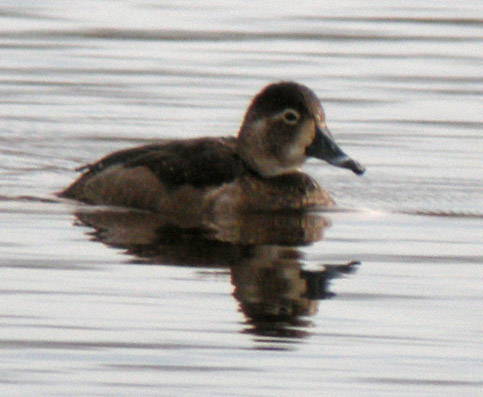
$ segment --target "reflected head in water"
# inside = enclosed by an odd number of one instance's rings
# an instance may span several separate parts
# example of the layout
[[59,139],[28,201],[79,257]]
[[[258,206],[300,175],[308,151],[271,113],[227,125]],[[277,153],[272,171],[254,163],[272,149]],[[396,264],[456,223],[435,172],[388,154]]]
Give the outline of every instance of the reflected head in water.
[[240,303],[240,308],[246,317],[248,326],[247,332],[262,336],[293,337],[302,337],[307,335],[306,327],[310,325],[309,317],[317,313],[319,300],[331,298],[334,294],[329,291],[329,284],[331,280],[354,271],[359,262],[351,262],[340,265],[331,264],[319,265],[317,270],[303,270],[303,258],[300,251],[293,247],[269,246],[258,246],[251,257],[246,257],[242,265],[231,267],[231,276],[234,287],[234,295]]
[[108,211],[95,210],[77,213],[78,223],[94,228],[93,239],[114,247],[125,249],[127,254],[133,257],[135,263],[180,266],[190,266],[206,269],[229,269],[234,290],[232,295],[238,300],[240,309],[246,318],[247,332],[265,336],[290,337],[302,337],[307,335],[308,317],[317,312],[318,301],[333,296],[329,289],[329,280],[353,271],[358,263],[354,262],[338,265],[320,265],[314,270],[304,270],[304,256],[301,248],[322,240],[324,229],[329,226],[328,218],[316,213],[294,212],[290,213],[254,214],[239,217],[235,224],[225,224],[212,228],[188,228],[173,224],[172,219],[163,215],[128,210]]
[[110,154],[93,163],[80,168],[84,173],[59,195],[92,204],[111,205],[140,208],[200,221],[209,218],[222,218],[228,214],[267,211],[306,210],[331,207],[333,202],[328,193],[313,179],[300,171],[300,167],[308,157],[315,157],[338,167],[347,168],[358,174],[364,173],[364,167],[343,152],[327,128],[323,108],[315,93],[305,86],[292,82],[281,82],[268,85],[254,97],[246,112],[237,137],[207,138],[159,141],[150,145],[124,150]]

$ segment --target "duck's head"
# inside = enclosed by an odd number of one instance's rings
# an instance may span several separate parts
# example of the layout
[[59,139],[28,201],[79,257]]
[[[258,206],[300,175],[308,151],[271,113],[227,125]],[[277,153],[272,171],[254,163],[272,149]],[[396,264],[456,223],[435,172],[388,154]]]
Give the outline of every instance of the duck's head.
[[238,137],[238,152],[245,163],[254,171],[265,177],[275,176],[294,171],[299,169],[308,156],[324,160],[333,165],[349,169],[360,176],[365,170],[363,166],[345,154],[339,147],[326,126],[324,110],[317,96],[308,87],[292,82],[281,82],[266,86],[262,91],[255,96],[247,110]]

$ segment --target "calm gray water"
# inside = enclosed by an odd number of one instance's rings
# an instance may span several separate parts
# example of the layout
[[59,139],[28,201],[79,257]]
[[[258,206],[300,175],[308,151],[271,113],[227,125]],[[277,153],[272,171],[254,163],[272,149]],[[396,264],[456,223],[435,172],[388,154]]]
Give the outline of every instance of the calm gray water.
[[[148,0],[46,1],[0,1],[0,396],[25,396],[476,396],[482,393],[483,138],[483,7],[480,1],[455,2],[451,0],[366,2],[353,0],[308,2],[267,1],[260,5],[239,1],[164,1]],[[76,177],[75,168],[114,150],[165,138],[235,134],[249,100],[266,83],[283,79],[296,80],[309,86],[322,98],[331,130],[345,150],[368,167],[362,178],[313,160],[305,167],[336,199],[341,209],[330,213],[248,218],[241,229],[210,238],[164,228],[162,219],[148,214],[89,207],[58,199],[53,195]]]

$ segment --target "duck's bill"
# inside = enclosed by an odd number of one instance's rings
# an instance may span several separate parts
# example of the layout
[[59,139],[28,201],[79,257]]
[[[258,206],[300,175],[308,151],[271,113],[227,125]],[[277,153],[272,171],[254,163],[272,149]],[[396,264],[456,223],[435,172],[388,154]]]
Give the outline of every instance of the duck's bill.
[[346,155],[337,144],[326,127],[316,126],[316,134],[313,142],[306,150],[306,155],[327,161],[328,163],[338,167],[345,168],[352,170],[355,174],[360,175],[364,173],[365,167],[358,162]]
[[345,168],[352,170],[355,174],[360,175],[364,173],[365,171],[365,167],[355,160],[349,157],[346,154],[342,153],[340,154],[342,155],[331,158],[326,159],[327,162],[338,167]]

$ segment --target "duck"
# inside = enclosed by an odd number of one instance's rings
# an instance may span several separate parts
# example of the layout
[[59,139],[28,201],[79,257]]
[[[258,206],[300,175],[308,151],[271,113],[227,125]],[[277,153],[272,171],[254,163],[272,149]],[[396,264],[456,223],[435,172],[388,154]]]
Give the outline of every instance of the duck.
[[306,211],[331,208],[335,204],[329,193],[318,184],[312,177],[301,171],[301,166],[310,157],[325,161],[334,166],[348,169],[359,175],[363,174],[366,168],[342,151],[327,127],[323,108],[317,95],[305,85],[290,81],[282,81],[267,85],[252,99],[246,111],[237,136],[160,140],[147,145],[122,150],[106,155],[97,161],[78,168],[82,173],[72,184],[58,194],[60,197],[77,200],[88,204],[127,207],[167,214],[198,218],[208,215],[280,211]]

